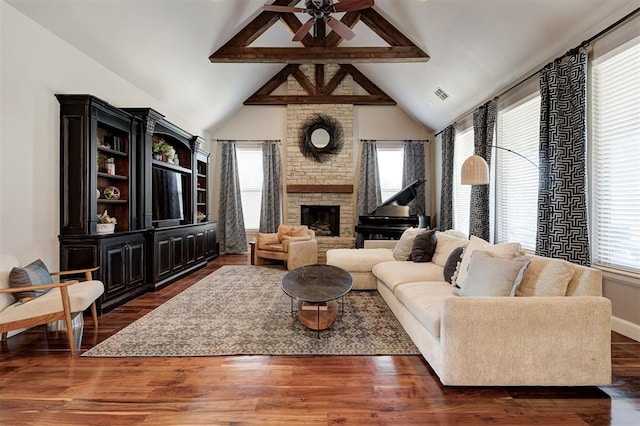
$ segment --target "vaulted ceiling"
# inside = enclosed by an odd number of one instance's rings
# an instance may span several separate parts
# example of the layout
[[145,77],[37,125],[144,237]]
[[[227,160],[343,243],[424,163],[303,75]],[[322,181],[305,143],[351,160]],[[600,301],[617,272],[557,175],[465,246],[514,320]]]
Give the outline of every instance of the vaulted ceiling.
[[[428,62],[364,63],[354,64],[359,72],[390,97],[409,115],[429,129],[438,130],[472,108],[545,63],[594,34],[639,6],[637,0],[376,0],[374,10],[387,20],[430,57]],[[262,12],[263,0],[3,0],[83,52],[171,108],[173,113],[202,128],[213,131],[242,106],[243,102],[257,92],[284,67],[285,63],[211,63],[208,58]],[[275,24],[251,44],[256,47],[296,47],[285,25]],[[360,21],[353,27],[356,37],[339,45],[345,47],[384,46],[389,45]],[[443,102],[434,93],[439,87],[448,93],[450,97]]]

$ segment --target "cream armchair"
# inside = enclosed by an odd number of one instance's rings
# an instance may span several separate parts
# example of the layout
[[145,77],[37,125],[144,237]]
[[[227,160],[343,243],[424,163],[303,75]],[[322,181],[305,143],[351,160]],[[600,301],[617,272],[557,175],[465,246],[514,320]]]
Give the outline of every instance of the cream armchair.
[[[14,267],[21,267],[14,255],[0,254],[0,340],[6,340],[8,331],[17,330],[45,324],[64,319],[66,326],[69,346],[71,353],[75,354],[76,349],[71,317],[73,313],[80,313],[91,306],[94,328],[98,327],[97,312],[95,302],[104,292],[104,287],[101,281],[93,280],[91,274],[96,268],[50,273],[54,275],[84,274],[86,281],[74,281],[25,287],[17,287],[11,288],[9,284],[9,274]],[[15,299],[13,292],[48,289],[48,293],[23,303]]]
[[279,225],[277,233],[258,233],[256,237],[256,244],[253,261],[254,265],[260,265],[272,263],[275,261],[284,261],[288,271],[301,266],[317,264],[317,242],[314,231],[303,225],[298,226],[292,225]]

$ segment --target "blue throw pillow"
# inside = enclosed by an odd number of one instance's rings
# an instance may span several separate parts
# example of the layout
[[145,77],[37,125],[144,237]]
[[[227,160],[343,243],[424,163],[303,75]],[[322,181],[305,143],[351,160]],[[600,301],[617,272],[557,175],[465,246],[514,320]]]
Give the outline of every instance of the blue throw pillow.
[[[9,286],[13,288],[25,287],[39,285],[52,284],[53,280],[45,264],[39,259],[24,267],[13,267],[9,275]],[[43,290],[22,291],[16,293],[12,293],[17,300],[22,302],[31,300],[44,294],[49,290]]]

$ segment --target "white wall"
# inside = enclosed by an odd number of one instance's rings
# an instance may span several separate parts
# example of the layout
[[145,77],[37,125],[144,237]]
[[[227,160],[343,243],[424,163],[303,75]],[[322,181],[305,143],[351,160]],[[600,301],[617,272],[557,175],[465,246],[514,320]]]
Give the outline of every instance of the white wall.
[[0,144],[3,150],[0,170],[0,252],[12,252],[24,263],[40,258],[53,270],[58,270],[59,194],[59,107],[54,93],[84,93],[94,95],[116,106],[151,107],[166,115],[168,120],[192,133],[203,135],[203,130],[172,114],[169,108],[65,42],[2,1],[0,2],[1,80]]

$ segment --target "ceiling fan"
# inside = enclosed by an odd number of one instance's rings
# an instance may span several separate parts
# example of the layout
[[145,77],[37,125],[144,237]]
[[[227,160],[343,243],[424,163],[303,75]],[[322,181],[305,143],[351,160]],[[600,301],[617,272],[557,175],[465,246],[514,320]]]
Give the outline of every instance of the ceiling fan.
[[374,0],[343,0],[339,2],[330,0],[306,0],[306,8],[298,7],[264,4],[264,11],[287,13],[306,13],[311,16],[298,30],[293,37],[293,41],[301,41],[313,27],[317,21],[321,19],[336,33],[345,40],[350,40],[356,35],[350,28],[339,20],[331,16],[332,13],[348,12],[365,9],[374,6]]

